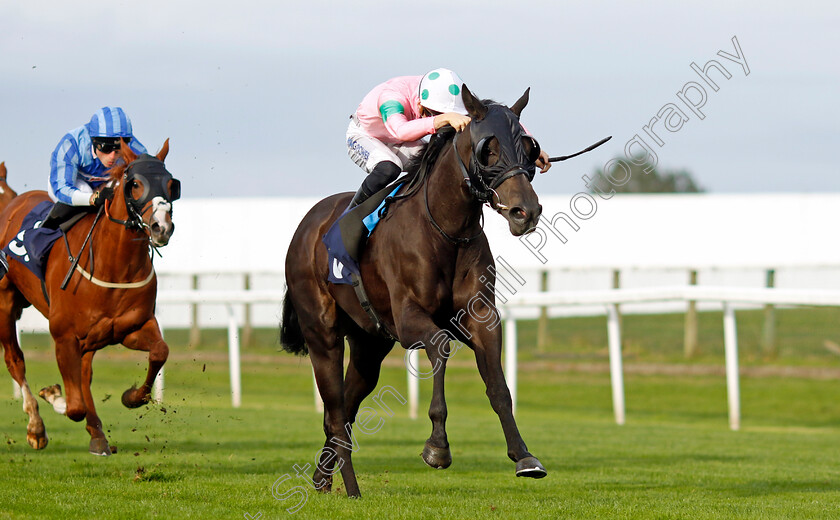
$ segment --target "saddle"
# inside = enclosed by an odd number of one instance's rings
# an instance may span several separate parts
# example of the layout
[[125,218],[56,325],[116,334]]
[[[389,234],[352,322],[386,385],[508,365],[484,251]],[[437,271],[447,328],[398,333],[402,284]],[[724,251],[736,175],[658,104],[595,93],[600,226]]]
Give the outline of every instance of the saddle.
[[378,333],[391,339],[396,339],[387,328],[371,304],[364,288],[360,274],[359,259],[369,236],[387,212],[389,204],[404,183],[404,178],[401,178],[369,198],[361,204],[344,212],[322,238],[328,252],[329,271],[328,281],[332,283],[352,285],[362,307],[376,326]]
[[64,208],[58,207],[58,203],[54,204],[50,201],[43,201],[37,205],[24,217],[19,231],[15,236],[1,251],[7,257],[21,263],[41,281],[42,291],[49,306],[50,300],[46,286],[45,274],[47,261],[51,250],[54,244],[59,238],[64,237],[70,259],[73,265],[67,275],[61,289],[65,288],[78,259],[73,257],[66,236],[66,231],[91,211],[87,207],[78,208],[61,204]]
[[36,206],[24,217],[19,231],[15,236],[3,249],[8,258],[19,262],[43,282],[45,278],[46,261],[53,245],[65,232],[61,229],[50,229],[42,226],[53,207],[52,201],[43,201]]
[[353,285],[353,275],[358,276],[360,272],[358,263],[367,240],[379,222],[386,215],[389,204],[403,183],[403,179],[399,179],[373,195],[361,204],[345,211],[330,228],[322,238],[328,252],[329,270],[328,281],[332,283]]

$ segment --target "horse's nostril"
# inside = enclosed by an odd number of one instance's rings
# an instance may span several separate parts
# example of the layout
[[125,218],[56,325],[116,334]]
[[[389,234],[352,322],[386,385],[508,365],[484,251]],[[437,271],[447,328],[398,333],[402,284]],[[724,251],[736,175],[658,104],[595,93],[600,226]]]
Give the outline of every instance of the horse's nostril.
[[159,233],[161,228],[160,224],[156,222],[151,225],[151,231],[155,233]]
[[522,208],[518,207],[513,207],[510,211],[511,218],[518,221],[523,221],[527,219],[527,214]]

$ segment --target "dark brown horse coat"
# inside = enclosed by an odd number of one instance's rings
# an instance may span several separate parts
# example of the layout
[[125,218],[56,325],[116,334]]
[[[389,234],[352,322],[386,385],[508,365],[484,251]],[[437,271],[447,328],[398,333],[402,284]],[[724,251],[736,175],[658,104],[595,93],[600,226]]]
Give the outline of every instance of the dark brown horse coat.
[[[444,140],[422,187],[409,197],[394,202],[368,243],[360,261],[361,275],[374,309],[403,346],[424,347],[434,369],[434,390],[429,413],[434,427],[422,455],[431,467],[448,468],[451,458],[445,426],[444,374],[450,339],[457,339],[472,348],[492,406],[500,418],[510,458],[516,462],[518,476],[542,477],[546,473],[539,461],[529,453],[512,416],[511,398],[501,367],[501,327],[488,327],[487,317],[497,313],[493,296],[486,288],[494,284],[493,256],[481,228],[482,203],[467,186],[459,161],[469,166],[476,161],[510,175],[489,192],[491,205],[508,220],[512,234],[519,235],[533,230],[542,211],[523,166],[533,141],[522,134],[517,118],[527,102],[527,93],[510,109],[491,108],[474,97],[465,86],[462,94],[472,122],[465,132]],[[327,440],[312,482],[319,489],[329,491],[335,464],[339,465],[349,496],[360,495],[348,446],[353,445],[348,433],[363,399],[376,387],[381,363],[395,342],[382,336],[359,303],[352,287],[327,283],[327,252],[320,239],[349,203],[352,193],[333,195],[316,204],[304,218],[292,239],[286,259],[287,288],[280,338],[287,350],[298,353],[308,350],[325,407],[324,428]],[[514,135],[496,135],[482,146],[481,157],[474,156],[475,145],[469,131],[486,118],[501,118]],[[345,336],[350,344],[350,359],[346,374],[342,374]],[[464,310],[460,315],[457,328],[450,320]]]
[[[141,229],[130,229],[117,221],[131,221],[124,195],[126,166],[137,158],[124,143],[121,152],[125,163],[110,171],[115,194],[96,225],[78,265],[97,281],[118,286],[104,288],[79,272],[74,272],[65,291],[60,287],[71,266],[64,240],[59,239],[51,250],[46,271],[46,298],[39,279],[20,263],[11,259],[8,275],[0,281],[0,338],[9,372],[22,389],[25,410],[29,416],[27,439],[32,447],[39,449],[46,447],[48,440],[36,401],[26,380],[24,358],[16,337],[15,322],[20,316],[22,308],[32,305],[48,319],[50,332],[55,342],[56,357],[66,393],[66,416],[75,421],[86,420],[86,427],[91,436],[90,452],[99,455],[111,454],[91,393],[92,361],[96,351],[106,346],[121,343],[131,349],[149,352],[149,366],[145,381],[139,389],[132,387],[123,394],[122,401],[127,407],[136,407],[148,402],[154,379],[168,357],[168,347],[163,340],[154,313],[157,286],[149,247],[166,245],[174,229],[171,219],[171,201],[168,193],[149,202],[142,218]],[[9,202],[0,214],[0,240],[5,245],[15,236],[25,215],[39,203],[49,199],[44,190],[23,193]],[[77,256],[97,216],[88,214],[66,233],[71,252]],[[128,193],[132,198],[141,198],[145,188],[141,179],[129,179]],[[155,159],[162,162],[168,152],[168,140]]]

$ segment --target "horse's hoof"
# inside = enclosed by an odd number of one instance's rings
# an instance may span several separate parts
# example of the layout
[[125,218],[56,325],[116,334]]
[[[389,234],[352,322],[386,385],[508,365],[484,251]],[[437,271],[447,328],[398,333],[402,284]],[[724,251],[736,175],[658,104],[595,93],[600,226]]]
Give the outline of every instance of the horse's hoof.
[[32,433],[27,432],[27,441],[30,446],[34,449],[39,450],[43,449],[47,446],[48,442],[48,438],[45,432],[41,432],[40,434]]
[[54,384],[54,385],[47,387],[42,388],[39,392],[39,396],[43,398],[46,401],[52,404],[54,398],[62,396],[62,392],[60,384]]
[[[316,471],[313,475],[313,481],[312,486],[318,491],[322,493],[330,493],[332,489],[332,475],[325,475],[316,470]],[[319,480],[319,476],[321,477]]]
[[134,385],[123,393],[121,398],[122,404],[126,407],[131,409],[140,407],[146,404],[151,400],[149,395],[138,397],[135,395],[138,393],[138,389]]
[[519,477],[542,478],[546,476],[547,472],[538,459],[532,456],[528,456],[516,462],[516,476]]
[[91,439],[89,447],[89,452],[94,455],[101,456],[110,456],[112,453],[108,444],[107,440],[104,438],[97,438],[95,439]]
[[451,465],[452,461],[451,453],[448,447],[446,448],[441,448],[431,445],[427,439],[421,456],[426,464],[433,468],[440,469],[446,469]]

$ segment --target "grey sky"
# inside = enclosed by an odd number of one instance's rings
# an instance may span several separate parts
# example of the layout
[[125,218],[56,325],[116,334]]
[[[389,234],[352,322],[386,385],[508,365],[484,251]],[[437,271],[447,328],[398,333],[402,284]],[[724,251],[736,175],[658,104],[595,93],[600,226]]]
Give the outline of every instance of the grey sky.
[[[346,156],[344,136],[348,116],[371,86],[392,76],[422,73],[441,66],[456,70],[475,93],[510,104],[529,86],[533,89],[522,119],[551,155],[569,154],[609,134],[615,139],[594,153],[558,165],[534,182],[539,193],[573,193],[585,189],[581,178],[618,153],[666,103],[680,104],[676,94],[688,81],[700,81],[689,65],[716,59],[733,75],[728,81],[715,74],[721,90],[708,92],[703,121],[687,111],[691,119],[676,133],[661,132],[665,146],[654,147],[664,168],[688,168],[702,185],[714,192],[781,191],[840,191],[840,168],[834,156],[840,140],[840,30],[840,8],[837,3],[708,1],[690,7],[674,2],[626,3],[590,2],[394,2],[260,1],[146,2],[98,1],[74,2],[9,0],[0,4],[0,161],[6,161],[12,186],[20,191],[46,188],[50,154],[64,132],[83,123],[102,105],[122,105],[133,120],[136,136],[154,151],[170,136],[169,168],[182,179],[185,196],[325,196],[333,192],[356,190],[364,175]],[[731,37],[737,36],[751,72],[747,77],[740,65],[716,55],[719,50],[734,53]]]

